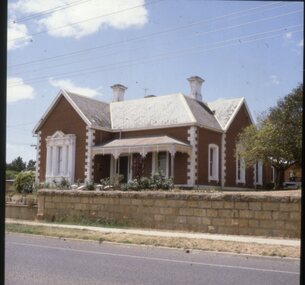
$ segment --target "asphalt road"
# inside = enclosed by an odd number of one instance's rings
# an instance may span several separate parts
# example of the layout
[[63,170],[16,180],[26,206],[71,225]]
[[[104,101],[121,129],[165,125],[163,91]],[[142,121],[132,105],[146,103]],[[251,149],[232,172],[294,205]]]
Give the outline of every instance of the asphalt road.
[[48,285],[71,284],[75,285],[108,284],[146,284],[166,284],[219,285],[225,284],[284,285],[299,284],[299,261],[290,259],[252,257],[238,255],[192,251],[188,253],[184,250],[179,250],[141,246],[118,245],[86,241],[80,241],[15,234],[6,234],[6,255],[5,259],[6,285],[24,285],[31,284]]

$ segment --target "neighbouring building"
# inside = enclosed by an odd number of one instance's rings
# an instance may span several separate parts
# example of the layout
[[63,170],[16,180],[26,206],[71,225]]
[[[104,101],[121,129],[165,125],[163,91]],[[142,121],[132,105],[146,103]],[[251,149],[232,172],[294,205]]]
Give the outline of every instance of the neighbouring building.
[[113,99],[112,103],[103,102],[73,93],[66,90],[61,90],[32,132],[37,135],[37,157],[36,180],[41,182],[45,181],[50,182],[64,178],[72,182],[79,181],[91,181],[98,182],[103,178],[110,177],[115,174],[122,174],[125,182],[134,177],[134,167],[135,161],[142,161],[144,169],[144,176],[150,176],[158,171],[162,171],[167,177],[172,177],[176,185],[199,187],[220,187],[224,188],[237,187],[249,188],[256,187],[261,187],[272,179],[272,170],[258,161],[253,167],[246,167],[244,159],[238,155],[238,135],[247,125],[254,124],[245,98],[221,99],[211,102],[202,101],[201,87],[204,80],[197,76],[188,78],[191,93],[187,96],[181,93],[159,96],[147,96],[143,98],[134,100],[125,100],[124,96],[127,87],[117,84],[112,86],[113,94]]

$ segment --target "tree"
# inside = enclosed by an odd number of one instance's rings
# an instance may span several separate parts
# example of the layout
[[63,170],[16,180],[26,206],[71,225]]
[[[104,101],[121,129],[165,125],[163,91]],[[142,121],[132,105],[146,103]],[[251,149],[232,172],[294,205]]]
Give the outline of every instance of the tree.
[[34,171],[35,169],[36,161],[35,161],[31,159],[31,160],[28,161],[26,168],[28,171]]
[[300,85],[292,91],[292,92],[282,99],[280,99],[275,107],[270,108],[268,112],[260,117],[257,126],[252,125],[246,128],[239,136],[239,143],[241,147],[240,155],[244,157],[248,165],[252,165],[258,160],[269,163],[275,168],[275,189],[279,189],[282,185],[284,176],[284,171],[293,165],[301,165],[302,159],[302,116],[303,108],[302,104],[303,98],[303,85]]
[[26,169],[26,162],[24,162],[22,158],[19,156],[10,163],[6,165],[8,171],[9,170],[14,170],[18,172],[20,172]]

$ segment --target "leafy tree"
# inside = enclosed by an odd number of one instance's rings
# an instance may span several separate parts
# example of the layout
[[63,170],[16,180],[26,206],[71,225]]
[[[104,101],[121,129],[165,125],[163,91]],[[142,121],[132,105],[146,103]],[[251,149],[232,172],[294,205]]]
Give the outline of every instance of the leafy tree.
[[284,176],[284,171],[293,165],[301,165],[302,159],[302,115],[303,109],[302,105],[303,97],[303,85],[300,85],[292,91],[292,92],[282,99],[278,101],[276,106],[269,109],[267,113],[259,118],[259,121],[257,126],[252,125],[246,128],[239,136],[239,143],[241,146],[240,154],[244,157],[248,165],[253,165],[258,159],[269,163],[275,168],[275,189],[279,189],[282,185]]
[[26,162],[24,162],[22,158],[19,156],[10,163],[6,165],[8,171],[9,170],[13,170],[18,172],[22,171],[26,169]]
[[29,160],[26,167],[26,168],[29,172],[30,170],[33,171],[35,170],[36,161],[33,160]]

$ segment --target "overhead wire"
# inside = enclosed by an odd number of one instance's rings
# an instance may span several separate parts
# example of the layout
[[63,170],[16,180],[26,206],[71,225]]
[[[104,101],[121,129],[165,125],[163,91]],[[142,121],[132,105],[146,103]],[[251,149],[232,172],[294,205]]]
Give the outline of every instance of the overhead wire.
[[[155,36],[159,36],[159,35],[177,31],[191,27],[200,24],[209,23],[230,17],[236,15],[242,14],[248,12],[254,11],[263,8],[268,7],[270,8],[263,11],[267,11],[271,9],[281,8],[282,7],[287,6],[287,4],[282,5],[274,7],[271,7],[280,2],[276,2],[274,3],[270,3],[251,8],[247,9],[239,10],[239,11],[216,17],[208,19],[193,22],[187,25],[179,26],[181,27],[172,28],[162,31],[153,33],[146,35],[136,37],[122,40],[109,43],[89,48],[83,49],[54,56],[30,61],[22,63],[10,65],[8,66],[9,68],[21,66],[35,63],[47,61],[59,58],[68,57],[72,56],[77,55],[98,49],[116,46],[120,44],[126,44],[133,41],[141,40],[149,38]],[[235,17],[236,18],[243,17],[249,14],[245,14]]]
[[56,6],[56,7],[40,11],[21,18],[19,18],[12,20],[8,21],[8,23],[18,23],[23,22],[39,17],[55,12],[79,5],[93,0],[76,0],[78,1],[71,2],[64,5]]
[[[217,32],[233,29],[248,25],[265,21],[285,16],[300,12],[302,12],[302,10],[298,10],[278,15],[259,19],[242,23],[236,25],[228,26],[221,28],[216,29],[202,32],[185,36],[184,35],[184,39],[187,37],[199,36]],[[74,63],[80,63],[78,62],[88,61],[88,59],[84,58],[86,59],[79,59],[76,61],[71,61],[67,63],[63,63],[55,65],[43,67],[44,68],[39,68],[39,72],[43,71],[41,70],[46,70],[60,67],[70,65]],[[119,51],[103,55],[98,58],[107,57],[121,53],[122,52]],[[14,72],[13,75],[19,75],[24,73],[25,72],[34,71],[30,69],[22,72]],[[138,48],[133,48],[133,51],[134,50],[142,47],[136,47]],[[95,60],[97,59],[95,58],[91,58]]]
[[[221,48],[244,44],[271,38],[279,36],[287,32],[288,27],[283,27],[279,29],[276,29],[261,33],[257,33],[245,36],[218,42],[212,44],[215,45],[224,43],[224,45],[210,48],[206,49],[202,49],[204,46],[193,47],[181,50],[173,51],[166,53],[160,54],[152,57],[148,57],[134,60],[134,62],[130,61],[126,61],[114,64],[85,69],[77,71],[61,73],[55,75],[55,77],[62,76],[67,76],[72,77],[90,74],[95,73],[100,71],[111,70],[120,68],[136,64],[142,63],[146,63],[151,61],[162,60],[173,57],[196,52],[197,53],[201,53],[206,51],[210,51]],[[8,86],[9,87],[13,87],[22,85],[28,83],[35,84],[44,81],[53,77],[54,76],[45,76],[41,77],[33,78],[29,80],[25,80],[20,84],[17,80],[16,83]],[[266,36],[256,39],[248,39],[256,36],[263,35],[273,33],[279,33],[277,32],[282,32],[276,35]],[[294,33],[303,31],[303,28],[295,31],[288,31]],[[304,25],[295,25],[290,28],[300,27]],[[225,44],[229,42],[236,42],[231,44]]]

